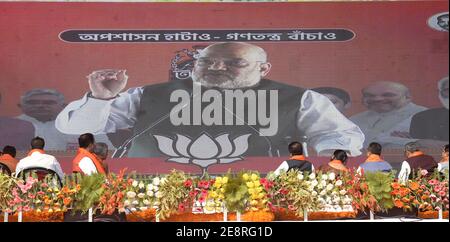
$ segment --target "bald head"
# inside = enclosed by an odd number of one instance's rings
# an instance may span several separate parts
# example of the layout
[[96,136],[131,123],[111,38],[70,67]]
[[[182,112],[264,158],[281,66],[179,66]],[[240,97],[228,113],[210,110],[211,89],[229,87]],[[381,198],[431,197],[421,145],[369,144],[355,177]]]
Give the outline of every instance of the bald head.
[[267,54],[261,47],[247,43],[237,42],[214,43],[201,51],[193,70],[192,77],[194,81],[208,87],[231,88],[238,88],[249,87],[258,84],[262,77],[266,76],[270,70],[271,64],[267,62]]
[[220,57],[226,57],[228,53],[232,58],[237,56],[241,58],[245,58],[250,61],[258,61],[267,62],[267,54],[264,49],[258,46],[247,43],[241,42],[223,42],[221,43],[217,43],[210,45],[201,51],[200,56],[213,56],[220,55]]
[[368,86],[362,89],[363,100],[363,104],[370,110],[380,113],[384,113],[396,110],[401,108],[411,102],[411,97],[409,89],[404,85],[400,83],[387,81],[381,81],[372,83]]

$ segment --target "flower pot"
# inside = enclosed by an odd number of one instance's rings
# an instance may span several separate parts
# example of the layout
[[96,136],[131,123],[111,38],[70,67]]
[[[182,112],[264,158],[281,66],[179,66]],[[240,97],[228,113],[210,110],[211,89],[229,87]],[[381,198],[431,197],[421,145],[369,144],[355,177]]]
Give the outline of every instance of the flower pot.
[[[183,213],[175,214],[161,221],[164,222],[206,222],[219,221],[223,221],[223,213],[203,214],[194,214],[190,212]],[[272,212],[258,211],[249,211],[241,214],[241,221],[254,222],[265,222],[274,221],[275,216]],[[236,221],[236,213],[228,213],[228,221]]]
[[[120,213],[116,210],[113,214],[110,215],[106,214],[101,214],[98,210],[93,216],[93,222],[127,222],[125,213]],[[88,216],[88,212],[82,214],[81,211],[74,211],[70,210],[64,213],[64,222],[87,222],[89,221]]]
[[[349,211],[343,212],[336,212],[320,211],[316,211],[314,212],[308,212],[308,220],[333,220],[350,219],[354,219],[356,216],[356,212],[347,212]],[[286,212],[287,211],[280,211],[275,214],[275,221],[303,221],[303,215],[301,216],[296,216],[295,212],[290,211]]]
[[136,211],[126,214],[126,218],[127,222],[155,222],[156,218],[156,210],[154,209],[146,209],[148,210],[140,211]]
[[[418,217],[424,219],[438,219],[439,217],[439,212],[437,211],[419,211],[418,213]],[[448,219],[449,217],[449,211],[443,211],[443,219]]]
[[[22,217],[22,222],[62,222],[63,220],[63,212],[47,212],[49,211],[37,212],[33,210],[27,212],[23,212]],[[18,215],[19,214],[15,213],[13,214],[9,214],[8,217],[8,222],[18,222]],[[1,221],[3,221],[3,213],[1,216]]]

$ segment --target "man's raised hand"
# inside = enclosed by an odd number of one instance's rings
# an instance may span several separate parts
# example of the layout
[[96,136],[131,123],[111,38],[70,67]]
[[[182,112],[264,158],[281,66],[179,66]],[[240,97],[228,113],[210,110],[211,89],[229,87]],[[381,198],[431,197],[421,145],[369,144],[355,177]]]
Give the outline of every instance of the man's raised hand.
[[97,70],[93,72],[87,76],[92,96],[95,98],[104,99],[110,99],[115,97],[125,88],[127,81],[128,77],[126,74],[126,70],[105,69],[103,70]]

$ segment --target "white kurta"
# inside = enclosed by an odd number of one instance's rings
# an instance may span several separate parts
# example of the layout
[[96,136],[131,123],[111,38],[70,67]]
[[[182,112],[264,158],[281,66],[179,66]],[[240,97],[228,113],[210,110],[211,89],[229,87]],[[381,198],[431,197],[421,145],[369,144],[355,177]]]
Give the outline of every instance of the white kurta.
[[[66,134],[59,131],[55,126],[55,120],[50,121],[46,122],[42,122],[34,118],[24,114],[21,115],[16,118],[32,123],[35,129],[35,136],[39,136],[45,140],[45,150],[56,150],[61,151],[72,150],[76,150],[78,147],[78,138],[80,133],[76,134]],[[96,142],[102,142],[106,143],[111,150],[114,149],[112,144],[106,135],[99,135],[95,137]]]
[[[364,139],[364,136],[360,129],[337,110],[328,98],[313,91],[308,90],[304,92],[299,108],[297,120],[293,120],[293,125],[296,125],[307,136],[309,141],[308,145],[313,148],[322,155],[330,155],[334,149],[339,149],[348,150],[350,154],[356,156],[361,154],[361,150]],[[101,100],[87,97],[87,93],[82,99],[73,102],[66,106],[64,110],[58,115],[55,125],[61,131],[68,134],[78,133],[82,130],[96,134],[114,132],[118,129],[127,129],[133,127],[137,119],[137,114],[139,110],[140,101],[143,91],[141,86],[136,88],[132,88],[121,94],[116,98],[111,100]]]
[[379,113],[369,110],[355,115],[349,118],[360,127],[365,136],[364,147],[367,147],[370,142],[377,142],[384,146],[391,146],[391,148],[397,148],[412,140],[392,136],[392,133],[396,131],[409,133],[409,129],[412,116],[417,113],[425,110],[428,108],[411,103],[410,103],[401,108],[385,113]]

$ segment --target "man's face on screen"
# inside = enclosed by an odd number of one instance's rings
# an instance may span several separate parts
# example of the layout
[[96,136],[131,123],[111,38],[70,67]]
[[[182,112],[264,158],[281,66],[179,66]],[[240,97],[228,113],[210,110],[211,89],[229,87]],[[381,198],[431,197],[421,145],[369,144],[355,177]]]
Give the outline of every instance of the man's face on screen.
[[439,91],[439,98],[442,104],[445,108],[449,109],[449,83],[448,79],[440,86]]
[[327,97],[341,113],[344,113],[346,109],[346,105],[344,101],[338,97],[332,94],[322,94]]
[[242,45],[243,46],[237,45],[223,46],[219,45],[206,48],[201,53],[195,64],[192,75],[193,82],[198,82],[207,87],[229,88],[230,89],[248,87],[256,85],[261,79],[261,77],[266,75],[268,71],[267,65],[256,49],[250,46]]
[[391,83],[377,83],[366,87],[368,88],[363,89],[363,104],[370,110],[374,111],[378,113],[384,113],[396,110],[403,107],[410,102],[410,99],[407,90],[402,86]]
[[55,120],[57,115],[63,108],[63,103],[59,100],[57,96],[49,94],[37,94],[31,96],[22,101],[21,106],[23,113],[36,119],[40,121],[45,122]]
[[449,15],[447,14],[448,15],[443,15],[438,17],[437,20],[437,24],[444,29],[448,31],[449,29]]

